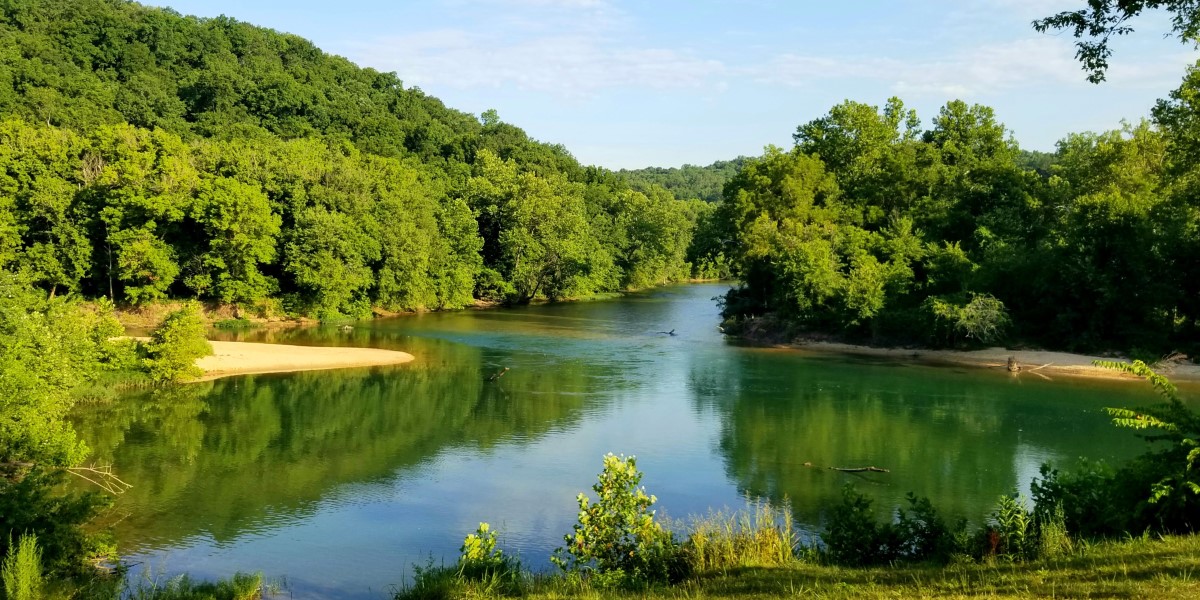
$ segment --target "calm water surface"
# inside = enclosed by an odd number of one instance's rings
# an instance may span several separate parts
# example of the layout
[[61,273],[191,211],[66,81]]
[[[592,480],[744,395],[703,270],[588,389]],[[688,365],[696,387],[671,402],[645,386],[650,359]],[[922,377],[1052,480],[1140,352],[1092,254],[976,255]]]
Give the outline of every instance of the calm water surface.
[[[109,518],[124,554],[159,575],[226,576],[242,569],[284,579],[292,597],[382,598],[428,558],[453,562],[462,538],[484,520],[501,530],[503,547],[540,569],[576,518],[575,494],[590,490],[605,452],[635,454],[660,510],[676,518],[760,499],[789,500],[803,530],[815,531],[845,482],[856,483],[882,510],[897,505],[909,491],[928,496],[945,512],[979,521],[1000,494],[1025,489],[1042,462],[1071,463],[1078,457],[1118,459],[1140,452],[1140,440],[1109,425],[1101,407],[1144,403],[1154,398],[1144,384],[1047,381],[1028,375],[936,368],[739,346],[723,339],[713,298],[726,287],[688,284],[609,301],[401,317],[357,325],[348,333],[333,327],[243,334],[241,339],[310,345],[355,345],[406,350],[418,360],[399,367],[236,377],[154,393],[140,393],[77,414],[78,425],[98,462],[110,462],[134,488],[119,498]],[[891,473],[845,474],[820,467],[887,467]],[[506,366],[511,371],[492,384],[486,378]]]

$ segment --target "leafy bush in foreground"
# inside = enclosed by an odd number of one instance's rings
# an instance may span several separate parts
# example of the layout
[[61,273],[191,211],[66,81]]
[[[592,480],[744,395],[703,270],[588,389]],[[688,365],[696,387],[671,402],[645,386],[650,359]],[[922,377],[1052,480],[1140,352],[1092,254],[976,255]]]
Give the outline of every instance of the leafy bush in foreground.
[[566,546],[556,550],[551,560],[565,572],[590,575],[602,587],[616,586],[633,587],[650,583],[663,583],[682,579],[684,564],[681,552],[671,533],[654,520],[654,512],[649,508],[658,500],[639,486],[643,474],[637,470],[635,457],[618,457],[610,453],[604,457],[604,468],[593,488],[598,497],[594,504],[582,492],[577,498],[579,509],[578,522],[564,538]]

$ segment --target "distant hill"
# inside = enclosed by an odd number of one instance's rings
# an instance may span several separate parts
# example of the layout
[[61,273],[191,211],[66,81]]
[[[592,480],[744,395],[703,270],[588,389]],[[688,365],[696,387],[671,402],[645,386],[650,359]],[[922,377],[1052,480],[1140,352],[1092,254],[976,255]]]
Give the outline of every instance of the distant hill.
[[724,184],[730,180],[749,158],[739,157],[732,160],[715,162],[707,166],[684,165],[678,168],[666,168],[652,167],[634,170],[621,170],[617,172],[635,187],[651,185],[658,185],[670,191],[681,200],[698,199],[708,202],[721,201]]

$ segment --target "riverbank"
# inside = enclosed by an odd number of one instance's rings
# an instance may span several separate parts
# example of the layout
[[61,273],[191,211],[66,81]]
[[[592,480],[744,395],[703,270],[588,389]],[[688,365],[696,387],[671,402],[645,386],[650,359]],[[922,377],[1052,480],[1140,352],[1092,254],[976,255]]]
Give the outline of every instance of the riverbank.
[[[1058,558],[1019,562],[996,559],[980,563],[966,561],[945,566],[922,564],[902,564],[872,568],[838,567],[797,561],[782,567],[745,567],[704,574],[672,586],[629,592],[598,590],[556,577],[535,578],[520,597],[530,600],[541,599],[601,598],[686,599],[720,598],[727,600],[788,597],[833,599],[914,598],[1121,598],[1188,599],[1200,597],[1200,580],[1195,575],[1200,566],[1200,536],[1167,536],[1080,544],[1078,550]],[[450,590],[446,597],[501,597],[485,584],[468,584]],[[395,599],[404,600],[421,596],[401,590]]]
[[[885,348],[826,341],[799,341],[788,344],[779,344],[775,346],[812,354],[835,354],[872,357],[930,365],[967,367],[1008,371],[1010,356],[1021,370],[1014,372],[1014,376],[1056,376],[1113,379],[1137,379],[1133,375],[1094,365],[1095,360],[1121,361],[1113,358],[1060,352],[1036,350],[1014,350],[998,347],[970,351],[890,348]],[[1200,381],[1200,365],[1189,362],[1175,362],[1159,366],[1159,371],[1176,381]]]
[[205,372],[198,381],[204,381],[237,375],[338,369],[345,368],[396,365],[411,362],[416,358],[406,352],[368,348],[342,347],[315,347],[244,342],[211,341],[215,354],[197,359],[196,365]]

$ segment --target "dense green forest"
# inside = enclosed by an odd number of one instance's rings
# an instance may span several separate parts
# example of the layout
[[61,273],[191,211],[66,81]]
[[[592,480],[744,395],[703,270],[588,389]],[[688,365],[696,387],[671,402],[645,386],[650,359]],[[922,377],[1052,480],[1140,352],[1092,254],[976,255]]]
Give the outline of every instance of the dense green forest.
[[895,97],[881,107],[848,100],[796,129],[793,149],[768,148],[764,156],[751,160],[725,185],[723,202],[699,225],[694,246],[701,255],[723,254],[742,285],[725,297],[725,313],[735,330],[754,334],[838,333],[846,338],[890,344],[950,345],[1008,342],[1078,350],[1126,350],[1152,357],[1171,350],[1194,350],[1200,328],[1200,205],[1196,193],[1199,119],[1194,100],[1200,83],[1200,70],[1191,69],[1181,87],[1155,107],[1153,121],[1125,124],[1119,131],[1073,134],[1060,141],[1054,156],[1022,152],[990,108],[952,100],[941,109],[926,130],[916,114]]
[[0,266],[22,265],[50,293],[74,292],[138,304],[169,297],[195,297],[268,309],[281,308],[296,314],[364,316],[376,305],[391,310],[458,308],[481,299],[518,303],[654,285],[690,275],[686,254],[698,203],[681,203],[656,185],[635,190],[610,171],[582,167],[563,147],[539,143],[489,110],[479,118],[452,109],[396,78],[323,53],[303,39],[225,18],[199,19],[119,0],[57,0],[0,2]]

